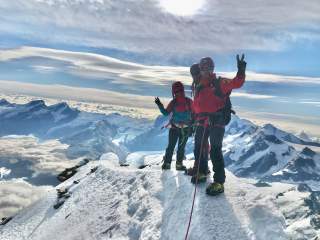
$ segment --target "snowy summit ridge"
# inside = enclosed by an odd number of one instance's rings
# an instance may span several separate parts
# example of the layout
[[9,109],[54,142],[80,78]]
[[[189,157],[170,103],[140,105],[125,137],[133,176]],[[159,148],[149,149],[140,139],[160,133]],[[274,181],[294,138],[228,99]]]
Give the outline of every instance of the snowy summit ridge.
[[[110,153],[102,156],[101,160],[89,163],[70,179],[55,188],[59,189],[66,188],[70,195],[58,209],[52,208],[56,201],[57,195],[54,190],[48,192],[47,196],[21,212],[6,225],[0,228],[2,239],[10,240],[25,239],[157,239],[184,239],[189,217],[194,186],[190,183],[190,179],[181,172],[173,171],[162,172],[159,165],[155,165],[142,169],[120,167],[116,156]],[[238,239],[310,239],[318,234],[310,224],[285,216],[299,206],[300,210],[299,214],[307,214],[309,210],[304,204],[303,198],[308,197],[310,193],[297,191],[292,185],[282,184],[275,184],[271,187],[256,187],[252,182],[237,178],[228,171],[225,194],[217,197],[210,197],[205,194],[205,185],[199,185],[190,231],[189,239]],[[97,165],[98,169],[94,173],[89,170]],[[295,198],[296,202],[288,204],[291,197]],[[291,220],[291,227],[285,224]],[[153,160],[161,160],[160,155]],[[73,182],[78,179],[77,185]]]

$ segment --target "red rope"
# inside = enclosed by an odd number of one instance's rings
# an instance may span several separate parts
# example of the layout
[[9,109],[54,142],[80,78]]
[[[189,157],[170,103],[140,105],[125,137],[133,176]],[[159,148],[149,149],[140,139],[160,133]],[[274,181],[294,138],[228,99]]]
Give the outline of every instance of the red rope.
[[195,185],[193,197],[192,204],[191,213],[190,211],[189,221],[185,237],[185,240],[187,240],[191,224],[191,223],[193,212],[195,200],[197,189],[198,179],[199,171],[200,161],[202,154],[204,139],[205,134],[207,125],[204,125],[204,130],[201,141],[200,152],[198,161],[197,166],[197,172]]

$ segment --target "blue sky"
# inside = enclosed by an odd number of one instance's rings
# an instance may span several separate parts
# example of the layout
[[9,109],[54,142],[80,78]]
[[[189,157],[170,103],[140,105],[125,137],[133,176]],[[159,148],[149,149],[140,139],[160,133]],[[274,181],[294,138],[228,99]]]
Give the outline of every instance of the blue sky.
[[[268,1],[194,0],[161,0],[139,1],[124,0],[120,1],[102,0],[18,0],[0,2],[0,80],[7,90],[14,94],[14,86],[18,94],[30,92],[27,85],[45,91],[40,85],[56,85],[68,87],[109,91],[116,98],[117,94],[129,94],[151,98],[156,95],[165,98],[170,98],[170,85],[173,80],[183,80],[187,85],[191,80],[187,70],[189,66],[204,56],[211,56],[215,60],[217,73],[236,72],[235,54],[244,52],[248,63],[249,79],[243,88],[237,91],[239,95],[234,95],[234,105],[246,116],[266,121],[291,122],[291,130],[302,123],[313,127],[308,129],[314,133],[320,116],[320,105],[318,95],[320,88],[320,60],[320,4],[318,0],[303,1],[293,0],[272,0]],[[105,64],[115,64],[98,56],[106,56],[144,65],[136,68],[139,73],[131,72],[131,65],[126,63],[110,70]],[[79,61],[72,58],[72,52],[78,52]],[[164,66],[165,70],[157,68],[152,69],[147,66]],[[88,57],[86,53],[98,54],[94,58]],[[21,49],[25,46],[35,47],[39,49]],[[52,52],[40,49],[56,49]],[[12,81],[11,88],[7,85],[8,81]],[[66,53],[58,52],[66,49]],[[25,84],[18,87],[17,83]],[[26,89],[21,92],[16,89]],[[128,78],[126,71],[130,73]]]

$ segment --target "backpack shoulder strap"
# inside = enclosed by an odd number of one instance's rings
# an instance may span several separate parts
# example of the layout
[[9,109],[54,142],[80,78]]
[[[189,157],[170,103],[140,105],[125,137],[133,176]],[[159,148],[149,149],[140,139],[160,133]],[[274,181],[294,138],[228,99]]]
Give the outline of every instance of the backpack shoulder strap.
[[177,103],[176,98],[173,98],[172,103],[172,112],[174,112],[177,105]]
[[213,83],[215,88],[215,95],[221,98],[225,99],[225,107],[229,109],[230,109],[231,113],[236,114],[236,112],[232,109],[232,105],[230,97],[231,93],[231,92],[224,94],[221,89],[221,84],[222,78],[220,77],[213,79]]
[[192,110],[191,103],[191,99],[190,99],[186,97],[187,106],[188,108],[187,107],[188,111],[190,111]]
[[221,84],[222,78],[220,77],[216,78],[213,81],[214,86],[215,88],[215,92],[216,96],[220,97],[221,98],[229,97],[231,93],[231,92],[224,94],[221,89]]
[[217,77],[219,78],[215,78],[213,81],[213,82],[215,89],[215,95],[221,98],[224,98],[225,97],[225,93],[224,95],[221,89],[221,77]]

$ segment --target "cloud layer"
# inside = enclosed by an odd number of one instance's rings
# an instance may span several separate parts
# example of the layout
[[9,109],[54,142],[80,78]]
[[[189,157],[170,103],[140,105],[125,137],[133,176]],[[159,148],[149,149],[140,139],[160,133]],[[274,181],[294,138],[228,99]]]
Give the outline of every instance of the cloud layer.
[[[144,65],[120,60],[102,55],[97,54],[58,50],[45,48],[29,47],[15,48],[17,49],[0,50],[0,62],[4,63],[10,61],[28,59],[28,64],[38,71],[45,72],[60,71],[64,71],[79,77],[90,79],[101,80],[113,82],[119,84],[128,84],[132,88],[139,83],[143,84],[146,83],[156,85],[169,85],[174,81],[181,81],[187,84],[191,85],[191,79],[188,67],[153,66]],[[251,72],[247,72],[246,81],[251,81],[275,83],[287,83],[320,84],[320,78],[314,77],[282,76],[284,75],[267,74]],[[235,72],[218,72],[218,75],[222,75],[231,78],[235,76]],[[46,65],[39,65],[38,57],[43,63],[45,59],[54,60],[57,67],[51,61]],[[234,58],[234,69],[236,69],[236,62]]]
[[[22,47],[16,49],[0,50],[0,61],[3,67],[2,74],[9,73],[8,78],[0,78],[0,92],[5,97],[9,95],[27,95],[39,98],[52,99],[56,101],[66,101],[73,106],[83,110],[107,113],[117,111],[133,116],[154,118],[158,113],[154,100],[154,96],[160,96],[165,105],[171,99],[171,85],[173,81],[179,80],[186,84],[186,90],[191,84],[191,79],[188,67],[150,66],[123,61],[97,54],[56,50],[44,48]],[[283,113],[305,117],[305,123],[314,124],[315,120],[308,120],[309,116],[319,118],[317,97],[320,86],[320,78],[312,77],[285,76],[272,74],[262,74],[248,71],[244,87],[232,93],[233,102],[237,110],[241,108],[252,113],[261,112],[268,112],[276,114]],[[236,72],[217,72],[218,76],[234,77]],[[25,68],[25,72],[19,73],[21,65]],[[291,121],[291,126],[297,126],[297,121]],[[33,75],[26,77],[34,69]],[[263,114],[262,118],[270,119]],[[287,117],[283,116],[284,122]],[[14,69],[9,68],[14,65]]]
[[50,186],[36,186],[31,184],[40,185],[58,183],[56,179],[56,174],[68,167],[74,166],[78,161],[71,161],[65,156],[67,145],[63,144],[56,140],[51,140],[40,142],[37,138],[30,136],[9,136],[0,138],[0,160],[1,164],[0,173],[2,178],[0,178],[0,218],[11,216],[20,210],[26,207],[39,199],[47,193],[48,190],[53,188]]
[[0,181],[0,219],[3,217],[8,217],[13,215],[20,210],[24,208],[38,200],[46,194],[49,189],[53,188],[48,186],[37,187],[30,184],[22,180],[11,180],[9,181]]
[[69,145],[63,144],[56,140],[48,140],[43,142],[39,142],[37,138],[30,136],[11,136],[6,137],[0,137],[0,157],[2,166],[6,166],[6,168],[12,170],[6,177],[10,178],[21,177],[19,171],[16,173],[14,168],[11,169],[10,166],[14,166],[19,163],[25,172],[21,174],[23,176],[27,176],[27,172],[30,172],[31,176],[28,177],[35,177],[40,174],[56,174],[62,171],[66,168],[75,165],[78,161],[70,161],[66,156],[66,151]]
[[276,51],[286,48],[288,44],[300,40],[319,40],[320,36],[320,5],[318,0],[302,1],[298,0],[284,1],[271,0],[267,1],[246,1],[218,0],[206,1],[202,8],[193,16],[182,17],[168,13],[163,6],[163,1],[137,1],[125,0],[121,1],[99,0],[18,0],[16,1],[0,1],[1,24],[0,29],[3,34],[20,37],[35,41],[45,43],[115,49],[123,51],[142,53],[151,53],[165,57],[180,56],[200,56],[209,52],[213,54],[238,50],[261,50]]

